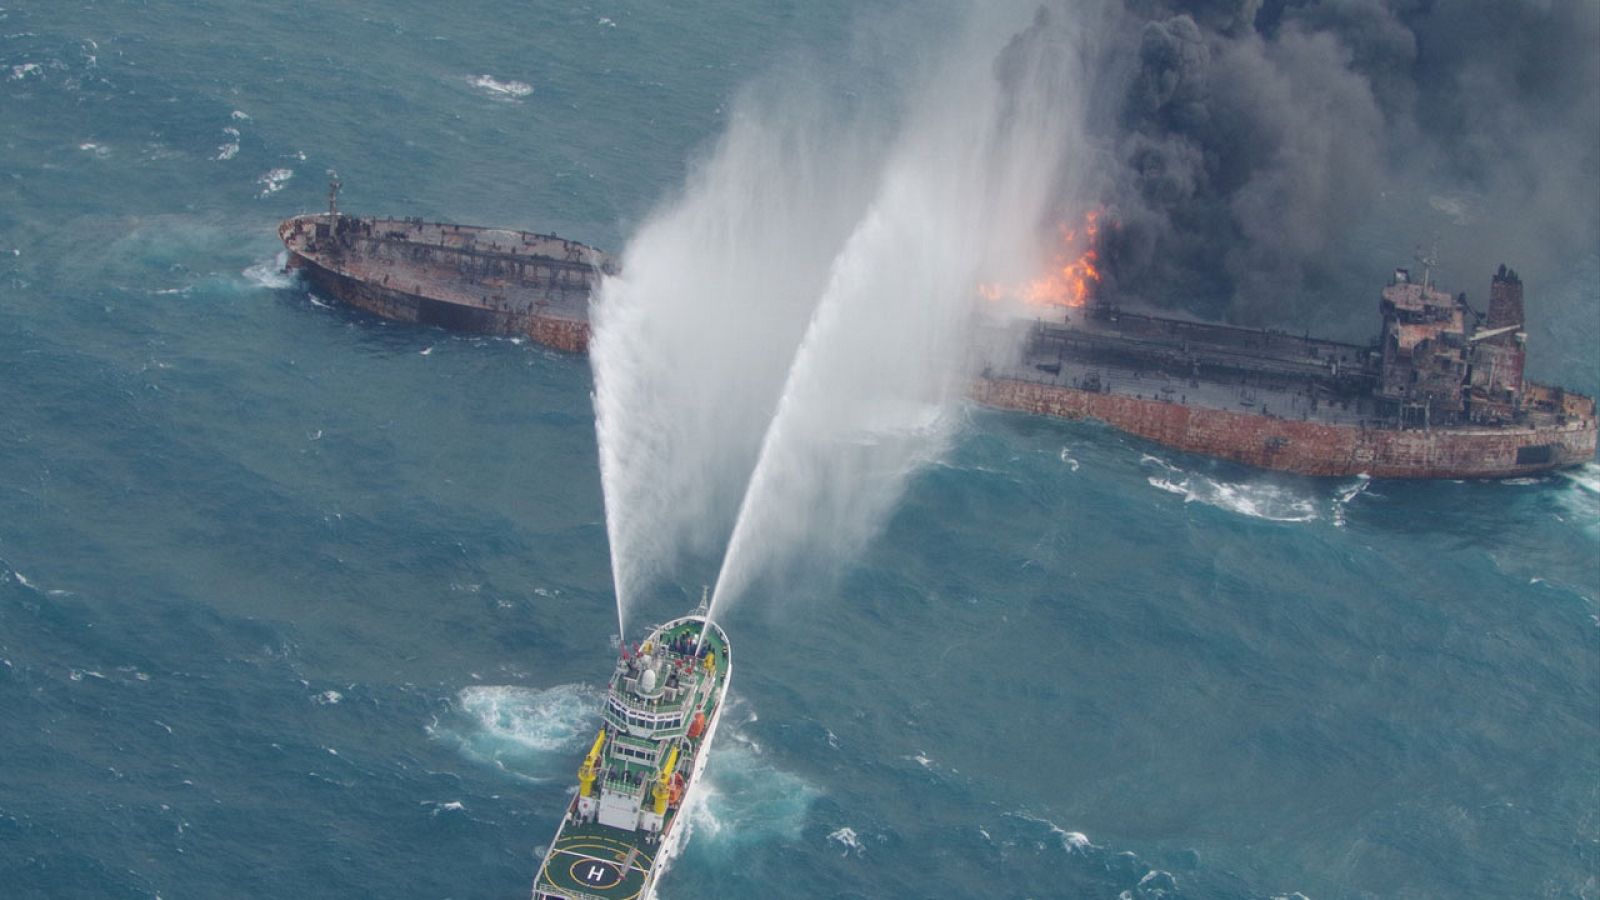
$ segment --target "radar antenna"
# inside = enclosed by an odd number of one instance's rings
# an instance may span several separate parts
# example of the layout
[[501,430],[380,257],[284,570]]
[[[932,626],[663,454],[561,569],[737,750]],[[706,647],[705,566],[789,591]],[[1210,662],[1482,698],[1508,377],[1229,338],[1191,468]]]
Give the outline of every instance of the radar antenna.
[[330,218],[335,218],[338,216],[337,205],[337,196],[342,186],[340,179],[336,170],[330,168],[327,172],[329,178],[328,201],[329,214]]

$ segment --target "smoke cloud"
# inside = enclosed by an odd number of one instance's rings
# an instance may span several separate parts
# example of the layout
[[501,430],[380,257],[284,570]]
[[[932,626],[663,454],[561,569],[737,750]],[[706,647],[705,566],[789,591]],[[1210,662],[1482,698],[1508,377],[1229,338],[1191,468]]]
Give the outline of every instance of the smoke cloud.
[[1119,302],[1178,307],[1256,325],[1304,319],[1312,304],[1342,303],[1370,319],[1373,271],[1348,272],[1351,259],[1370,265],[1378,244],[1403,263],[1415,245],[1437,242],[1441,262],[1455,283],[1481,297],[1493,260],[1510,259],[1524,272],[1554,269],[1572,255],[1594,253],[1600,233],[1600,3],[1397,0],[1199,0],[1192,2],[1125,0],[1106,88],[1118,97],[1095,127],[1110,158],[1100,199],[1120,226],[1103,230],[1104,296]]
[[1042,7],[1006,4],[907,5],[919,31],[862,36],[875,66],[824,64],[776,73],[735,101],[727,133],[626,245],[621,276],[604,281],[594,307],[597,430],[620,613],[663,583],[683,584],[685,560],[705,568],[728,546],[718,596],[735,598],[797,559],[843,555],[874,533],[918,461],[939,451],[972,359],[970,316],[978,283],[1020,283],[1041,273],[1057,228],[1099,207],[1100,296],[1121,304],[1179,308],[1236,322],[1370,333],[1376,281],[1420,244],[1436,243],[1446,285],[1478,297],[1494,263],[1508,261],[1534,282],[1575,255],[1594,256],[1600,231],[1600,3],[1547,0],[1046,0]]

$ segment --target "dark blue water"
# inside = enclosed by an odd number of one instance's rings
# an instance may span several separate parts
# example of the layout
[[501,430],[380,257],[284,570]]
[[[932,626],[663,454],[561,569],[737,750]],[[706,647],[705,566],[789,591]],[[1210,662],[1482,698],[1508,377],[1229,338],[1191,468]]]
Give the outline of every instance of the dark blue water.
[[[727,98],[771,58],[799,48],[821,55],[851,40],[845,4],[488,4],[25,4],[0,11],[0,772],[0,897],[504,897],[525,895],[592,729],[614,621],[585,361],[511,341],[464,338],[330,309],[273,271],[277,219],[321,205],[326,168],[344,174],[346,209],[549,229],[614,248],[717,132]],[[1167,452],[1100,427],[979,412],[946,462],[922,472],[881,538],[841,569],[819,563],[808,588],[736,608],[725,622],[739,650],[734,692],[689,845],[663,885],[664,897],[1393,897],[1596,897],[1600,883],[1600,469],[1520,481],[1416,484],[1271,476]],[[1530,290],[1530,350],[1537,375],[1595,391],[1600,271],[1583,259]]]

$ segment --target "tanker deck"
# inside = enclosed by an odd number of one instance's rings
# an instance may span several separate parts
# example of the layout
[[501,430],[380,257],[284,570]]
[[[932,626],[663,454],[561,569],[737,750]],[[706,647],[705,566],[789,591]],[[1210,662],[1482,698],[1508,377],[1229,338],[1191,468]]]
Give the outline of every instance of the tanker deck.
[[323,295],[388,319],[436,325],[454,330],[526,336],[540,343],[575,353],[585,350],[588,334],[588,299],[600,273],[612,270],[610,260],[600,251],[555,235],[427,222],[420,219],[357,218],[333,212],[288,218],[279,225],[279,235],[290,254],[287,267],[299,270]]

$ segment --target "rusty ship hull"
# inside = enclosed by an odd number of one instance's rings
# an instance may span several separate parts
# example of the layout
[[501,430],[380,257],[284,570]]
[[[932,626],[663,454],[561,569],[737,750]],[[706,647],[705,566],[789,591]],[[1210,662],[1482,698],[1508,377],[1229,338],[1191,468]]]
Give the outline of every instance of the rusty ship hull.
[[602,251],[553,235],[405,219],[367,218],[325,213],[293,217],[280,223],[279,235],[289,254],[286,268],[297,271],[323,296],[387,319],[433,325],[460,331],[521,336],[564,351],[584,353],[588,338],[588,299],[599,274],[611,268],[610,260]]
[[[1468,341],[1444,333],[1411,347],[1416,359],[1396,360],[1394,335],[1363,345],[1097,308],[1072,310],[1056,322],[1034,321],[1010,342],[1021,349],[1015,364],[987,369],[973,387],[973,399],[986,406],[1069,419],[1094,419],[1165,446],[1266,469],[1318,476],[1368,476],[1386,478],[1477,478],[1518,477],[1591,461],[1596,453],[1596,409],[1591,397],[1521,379],[1521,344],[1483,345],[1481,362],[1504,363],[1501,367],[1461,365],[1476,358]],[[1441,355],[1460,369],[1432,386],[1412,370],[1438,371]]]
[[977,380],[972,397],[981,405],[1058,418],[1099,420],[1131,434],[1172,448],[1261,468],[1315,476],[1368,476],[1380,478],[1483,478],[1518,477],[1591,461],[1597,449],[1594,424],[1580,421],[1549,428],[1510,428],[1405,430],[1276,418],[1271,416],[1187,405],[1171,400],[1085,390],[1054,384],[1003,377],[990,377]]
[[[1523,476],[1593,461],[1597,436],[1594,399],[1559,388],[1522,381],[1521,285],[1496,278],[1491,293],[1499,301],[1514,287],[1514,303],[1493,304],[1486,330],[1466,322],[1464,301],[1406,281],[1384,291],[1385,333],[1371,346],[1100,309],[1068,311],[1053,321],[1003,325],[1017,357],[984,369],[971,390],[973,400],[989,407],[1068,419],[1093,419],[1165,446],[1265,469],[1317,476],[1367,476],[1383,478],[1490,478]],[[599,250],[550,235],[398,219],[359,218],[332,213],[294,217],[279,226],[290,263],[324,296],[390,319],[468,331],[522,336],[562,351],[584,353],[589,341],[588,298],[600,275],[616,271],[612,260]]]

